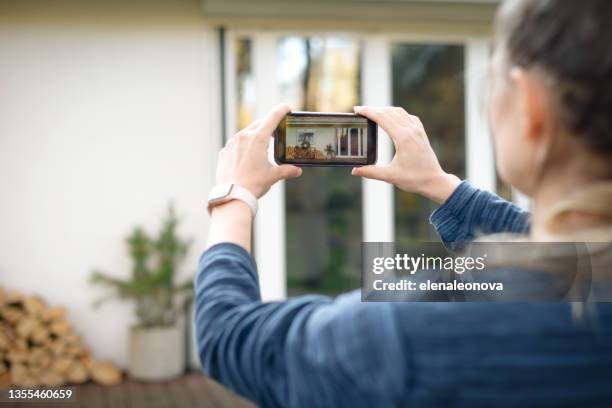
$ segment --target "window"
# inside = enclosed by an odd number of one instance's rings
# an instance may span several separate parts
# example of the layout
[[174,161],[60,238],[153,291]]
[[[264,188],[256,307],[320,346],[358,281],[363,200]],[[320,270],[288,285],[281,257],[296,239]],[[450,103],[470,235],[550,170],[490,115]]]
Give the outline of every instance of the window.
[[236,123],[237,129],[242,129],[255,119],[256,103],[255,87],[252,66],[252,41],[248,38],[239,38],[235,41],[236,67],[235,73],[236,77],[237,119]]
[[[434,44],[413,44],[399,43],[392,46],[392,80],[393,104],[402,107],[412,114],[419,116],[424,124],[431,143],[444,169],[461,177],[465,177],[465,142],[464,47],[460,45]],[[395,189],[395,240],[401,247],[415,242],[436,240],[437,236],[428,221],[429,214],[436,208],[436,204],[422,197]]]
[[[286,214],[287,287],[289,295],[311,292],[330,294],[336,294],[359,286],[360,279],[361,237],[361,180],[351,176],[348,169],[312,168],[304,169],[303,176],[286,184],[285,192]],[[280,37],[277,49],[276,75],[280,86],[281,99],[290,102],[296,110],[350,112],[353,106],[359,103],[359,43],[351,38],[337,37]],[[360,156],[363,135],[354,129],[340,128],[336,130],[340,156]]]

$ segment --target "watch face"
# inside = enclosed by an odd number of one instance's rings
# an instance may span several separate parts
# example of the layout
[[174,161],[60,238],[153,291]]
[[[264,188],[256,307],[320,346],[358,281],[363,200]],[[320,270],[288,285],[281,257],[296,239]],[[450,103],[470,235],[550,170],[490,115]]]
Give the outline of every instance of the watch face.
[[214,186],[211,191],[209,195],[209,202],[216,202],[224,199],[230,195],[234,184],[228,183],[222,184]]

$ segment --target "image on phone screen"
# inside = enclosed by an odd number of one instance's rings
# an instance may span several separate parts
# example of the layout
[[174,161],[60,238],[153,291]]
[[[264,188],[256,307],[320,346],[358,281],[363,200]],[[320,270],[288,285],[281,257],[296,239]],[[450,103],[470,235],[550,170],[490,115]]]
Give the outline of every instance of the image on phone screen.
[[295,112],[287,115],[280,124],[275,136],[275,160],[279,163],[287,163],[301,165],[320,165],[355,166],[373,164],[376,160],[376,124],[365,117],[353,114]]

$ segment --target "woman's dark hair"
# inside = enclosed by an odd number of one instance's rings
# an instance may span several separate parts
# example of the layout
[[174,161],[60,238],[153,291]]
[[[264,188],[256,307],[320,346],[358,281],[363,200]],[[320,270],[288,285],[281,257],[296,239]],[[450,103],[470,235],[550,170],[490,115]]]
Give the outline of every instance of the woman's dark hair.
[[498,36],[507,48],[510,63],[526,68],[539,68],[554,81],[553,87],[560,110],[559,115],[561,122],[570,132],[583,139],[587,146],[595,153],[612,154],[612,0],[516,0],[505,2],[497,20]]

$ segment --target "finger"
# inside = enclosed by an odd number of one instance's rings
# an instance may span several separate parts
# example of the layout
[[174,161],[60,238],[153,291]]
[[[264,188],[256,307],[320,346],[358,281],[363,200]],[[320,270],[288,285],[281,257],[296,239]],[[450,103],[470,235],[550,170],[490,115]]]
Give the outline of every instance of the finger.
[[302,173],[302,169],[296,166],[290,165],[284,164],[286,165],[281,165],[276,167],[276,175],[278,180],[295,178],[300,176]]
[[354,109],[355,113],[359,114],[368,118],[377,123],[391,138],[397,144],[397,132],[400,125],[397,120],[397,119],[390,115],[387,108],[364,106],[355,106]]
[[394,108],[390,110],[390,112],[394,118],[395,117],[402,125],[407,125],[412,123],[412,119],[409,117],[412,116],[408,114],[403,108],[399,107],[394,107]]
[[369,106],[354,106],[353,110],[357,114],[364,116],[372,120],[373,121],[377,122],[377,119],[379,119],[381,108]]
[[380,126],[391,139],[395,147],[398,148],[401,139],[403,134],[402,130],[404,126],[397,118],[392,115],[392,110],[383,110],[380,114],[381,121],[385,124]]
[[385,112],[394,120],[397,125],[402,126],[406,126],[410,124],[411,123],[408,118],[407,118],[401,114],[401,113],[398,108],[389,109],[389,110]]
[[418,127],[423,127],[422,123],[419,117],[418,116],[409,114],[411,122],[415,125],[420,126]]
[[280,122],[291,110],[289,106],[285,104],[281,104],[272,109],[262,120],[258,128],[257,133],[257,137],[267,142],[269,138],[278,126]]
[[257,128],[261,125],[262,121],[262,120],[260,117],[252,122],[241,131],[247,132],[253,130]]
[[245,135],[250,136],[255,129],[261,124],[262,120],[260,117],[252,122],[228,139],[228,141],[231,140],[235,139],[237,136],[241,136]]
[[352,170],[351,174],[355,176],[365,177],[365,178],[384,181],[391,182],[391,169],[387,166],[382,166],[368,165],[370,166],[357,167]]

